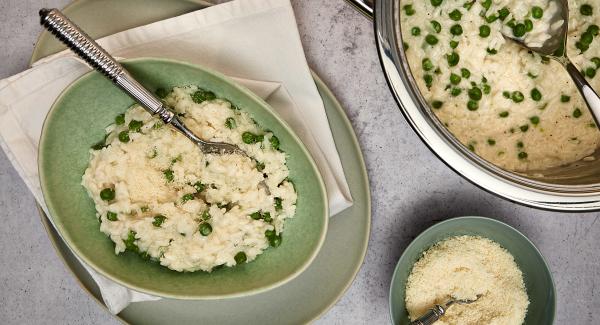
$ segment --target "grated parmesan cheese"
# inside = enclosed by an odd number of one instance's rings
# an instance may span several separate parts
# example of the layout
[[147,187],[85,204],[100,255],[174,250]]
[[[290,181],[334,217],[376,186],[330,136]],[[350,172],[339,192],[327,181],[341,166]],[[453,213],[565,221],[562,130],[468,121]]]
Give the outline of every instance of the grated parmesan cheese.
[[416,262],[408,278],[406,288],[406,307],[412,320],[421,316],[436,304],[444,305],[450,298],[474,300],[481,295],[477,301],[468,305],[453,305],[437,324],[523,324],[529,302],[521,272],[510,253],[498,244],[486,238],[470,236],[458,236],[441,241],[423,253],[422,257]]

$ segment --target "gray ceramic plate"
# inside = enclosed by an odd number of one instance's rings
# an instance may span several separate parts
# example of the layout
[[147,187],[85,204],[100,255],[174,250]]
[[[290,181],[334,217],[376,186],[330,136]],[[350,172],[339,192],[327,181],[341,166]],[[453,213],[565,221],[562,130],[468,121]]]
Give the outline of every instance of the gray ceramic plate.
[[[155,302],[134,303],[118,315],[120,320],[134,324],[157,324],[161,323],[194,324],[201,320],[205,323],[236,324],[242,323],[259,324],[275,323],[288,324],[306,323],[319,317],[335,304],[352,282],[362,264],[366,250],[370,231],[371,205],[366,170],[360,149],[351,125],[341,107],[324,83],[315,75],[315,81],[324,101],[329,121],[350,187],[355,202],[353,206],[330,220],[327,237],[319,255],[307,270],[296,279],[279,288],[247,298],[239,298],[208,302],[198,302],[167,299]],[[189,1],[174,0],[168,1],[151,0],[157,6],[150,6],[146,0],[105,0],[102,7],[92,0],[80,0],[63,10],[96,38],[125,29],[200,8],[200,6]],[[96,285],[49,224],[47,219],[42,214],[42,220],[61,257],[86,289],[101,303],[102,299]],[[41,36],[33,55],[32,62],[59,49],[48,36]],[[97,16],[117,15],[127,20],[101,21]],[[229,315],[224,320],[223,314]]]

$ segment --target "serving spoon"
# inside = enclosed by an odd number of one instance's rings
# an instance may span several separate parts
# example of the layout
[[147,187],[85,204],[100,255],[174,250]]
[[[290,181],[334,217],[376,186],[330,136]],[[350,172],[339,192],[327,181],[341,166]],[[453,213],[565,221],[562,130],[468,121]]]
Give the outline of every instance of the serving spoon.
[[550,0],[557,4],[558,9],[556,13],[549,22],[549,26],[553,26],[556,22],[564,21],[560,28],[554,29],[550,28],[548,31],[552,36],[539,47],[529,46],[522,39],[503,33],[504,37],[515,42],[521,46],[529,50],[559,62],[568,72],[584,99],[596,123],[600,128],[600,98],[590,85],[584,76],[568,57],[566,49],[567,45],[569,14],[568,0]]
[[226,143],[205,141],[198,137],[184,125],[182,121],[159,99],[133,78],[119,62],[107,52],[82,30],[65,16],[57,9],[41,9],[39,12],[41,24],[56,37],[94,69],[100,72],[135,100],[151,114],[159,116],[165,124],[169,124],[197,145],[204,154],[238,154],[246,156],[248,155],[236,145]]
[[436,304],[433,308],[429,309],[426,313],[417,319],[411,322],[410,325],[432,325],[442,317],[447,311],[450,306],[457,304],[463,305],[472,303],[478,300],[482,295],[477,295],[475,299],[471,300],[465,299],[460,299],[452,298],[443,305]]

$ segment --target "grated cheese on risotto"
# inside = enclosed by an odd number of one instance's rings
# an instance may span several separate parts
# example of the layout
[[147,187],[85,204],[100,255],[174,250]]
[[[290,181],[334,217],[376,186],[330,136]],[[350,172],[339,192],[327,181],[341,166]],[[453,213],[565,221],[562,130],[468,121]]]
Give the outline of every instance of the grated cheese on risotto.
[[206,140],[233,143],[245,151],[251,158],[239,155],[204,155],[195,144],[174,129],[165,125],[136,104],[115,119],[115,124],[108,126],[105,144],[91,150],[89,165],[83,176],[82,184],[94,202],[100,222],[100,230],[114,242],[116,255],[128,249],[145,257],[158,261],[164,266],[177,271],[209,271],[218,266],[231,266],[252,261],[270,246],[280,246],[285,219],[294,217],[297,196],[293,185],[289,179],[285,153],[279,150],[279,140],[275,135],[260,128],[247,113],[239,110],[228,101],[218,98],[211,92],[192,86],[174,88],[170,94],[163,91],[164,100],[196,135]]
[[565,69],[555,61],[530,52],[504,37],[502,33],[522,40],[531,47],[538,47],[550,38],[550,33],[567,23],[569,28],[567,52],[572,61],[580,68],[594,89],[600,89],[600,74],[596,73],[600,66],[600,5],[598,1],[582,0],[569,0],[570,18],[568,22],[551,20],[558,10],[556,1],[542,0],[402,0],[400,12],[402,35],[411,71],[424,98],[428,100],[435,114],[464,145],[483,158],[505,169],[518,171],[541,170],[577,161],[594,153],[600,143],[600,134],[586,105]]
[[487,324],[519,325],[523,323],[529,303],[523,280],[523,276],[512,255],[496,243],[486,238],[470,236],[458,236],[441,241],[426,251],[415,264],[408,278],[406,288],[406,307],[412,321],[421,316],[436,304],[443,305],[452,298],[456,299],[477,300],[469,305],[456,304],[449,308],[444,316],[440,319],[439,324],[462,324],[466,325]]

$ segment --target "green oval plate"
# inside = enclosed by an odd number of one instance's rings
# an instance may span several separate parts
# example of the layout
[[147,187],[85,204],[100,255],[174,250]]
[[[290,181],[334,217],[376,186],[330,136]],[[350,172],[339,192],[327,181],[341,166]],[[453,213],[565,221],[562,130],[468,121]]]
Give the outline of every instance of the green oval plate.
[[282,245],[275,249],[268,249],[252,263],[208,272],[181,273],[172,271],[155,263],[150,263],[131,253],[115,256],[113,243],[100,230],[93,203],[81,185],[81,177],[89,162],[89,148],[103,138],[105,127],[114,121],[114,117],[126,110],[134,101],[96,71],[88,73],[69,86],[56,101],[46,119],[40,140],[39,167],[42,189],[52,220],[65,242],[82,260],[101,274],[127,287],[153,295],[182,299],[211,299],[246,295],[261,292],[289,281],[305,270],[315,257],[324,241],[328,222],[328,208],[325,188],[317,168],[305,147],[284,121],[280,119],[264,101],[245,88],[239,86],[220,74],[195,65],[164,59],[141,58],[126,61],[122,64],[137,80],[150,90],[193,84],[215,92],[218,97],[228,99],[252,116],[258,124],[273,131],[281,141],[281,147],[288,157],[287,164],[298,193],[296,216],[286,222]]
[[392,278],[389,301],[392,324],[410,324],[405,305],[405,289],[406,281],[415,262],[421,257],[423,252],[436,243],[444,239],[455,236],[468,235],[486,237],[496,242],[509,251],[514,257],[517,264],[523,273],[526,288],[530,302],[524,324],[529,325],[548,325],[553,323],[555,314],[556,296],[554,284],[550,271],[542,255],[534,245],[527,237],[509,225],[493,219],[481,217],[460,217],[447,220],[434,225],[416,237],[406,249],[399,260]]

